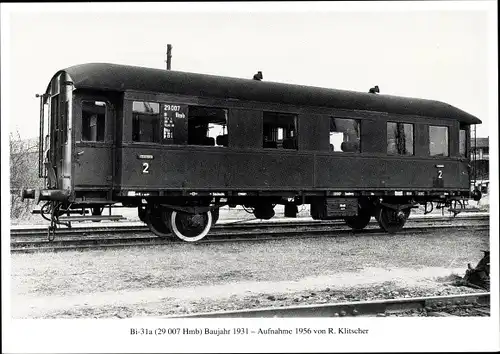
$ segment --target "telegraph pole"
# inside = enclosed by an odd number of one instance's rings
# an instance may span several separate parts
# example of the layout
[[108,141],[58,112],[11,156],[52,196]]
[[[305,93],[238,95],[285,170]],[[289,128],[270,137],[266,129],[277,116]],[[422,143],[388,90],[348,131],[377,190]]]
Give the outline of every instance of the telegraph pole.
[[167,70],[171,70],[171,60],[172,56],[171,54],[172,46],[171,44],[167,44],[167,53],[166,68]]

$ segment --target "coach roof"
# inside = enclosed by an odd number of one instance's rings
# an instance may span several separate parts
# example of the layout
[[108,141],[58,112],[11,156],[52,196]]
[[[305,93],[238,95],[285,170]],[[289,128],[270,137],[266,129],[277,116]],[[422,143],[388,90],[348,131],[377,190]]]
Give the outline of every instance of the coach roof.
[[396,96],[375,94],[333,89],[279,83],[184,72],[102,63],[91,63],[73,66],[63,70],[69,74],[76,88],[82,88],[119,91],[125,91],[129,90],[211,97],[302,105],[385,112],[398,114],[413,115],[454,119],[470,124],[477,124],[482,123],[478,118],[451,105],[437,101]]

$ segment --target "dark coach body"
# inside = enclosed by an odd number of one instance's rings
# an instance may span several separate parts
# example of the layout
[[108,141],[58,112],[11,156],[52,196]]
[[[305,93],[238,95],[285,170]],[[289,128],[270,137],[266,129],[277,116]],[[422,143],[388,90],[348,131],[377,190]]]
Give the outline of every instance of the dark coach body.
[[311,215],[317,219],[343,218],[355,229],[363,228],[374,215],[383,229],[391,233],[402,227],[411,209],[421,203],[439,202],[447,205],[471,197],[469,157],[470,125],[482,123],[479,119],[450,105],[437,101],[303,86],[110,64],[82,64],[57,72],[42,97],[41,136],[45,135],[44,120],[48,120],[48,136],[40,151],[41,175],[47,177],[47,187],[41,191],[24,190],[24,196],[48,201],[41,212],[51,213],[54,228],[63,212],[92,208],[94,215],[100,214],[104,206],[118,203],[138,207],[140,216],[159,237],[173,234],[187,241],[195,241],[205,236],[218,214],[221,205],[243,205],[253,209],[256,217],[266,219],[274,215],[273,206],[284,203],[286,216],[295,216],[298,204],[311,204]]

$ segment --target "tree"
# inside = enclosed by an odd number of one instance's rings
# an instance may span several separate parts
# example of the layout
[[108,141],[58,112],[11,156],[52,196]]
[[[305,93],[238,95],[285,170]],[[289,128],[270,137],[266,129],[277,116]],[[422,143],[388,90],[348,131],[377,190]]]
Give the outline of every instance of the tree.
[[35,206],[34,200],[29,200],[21,201],[21,191],[25,188],[39,188],[43,186],[43,180],[38,178],[38,142],[36,139],[26,140],[21,139],[19,132],[14,133],[10,133],[9,137],[10,145],[10,186],[11,192],[10,196],[11,206],[11,210],[10,215],[13,220],[27,215]]

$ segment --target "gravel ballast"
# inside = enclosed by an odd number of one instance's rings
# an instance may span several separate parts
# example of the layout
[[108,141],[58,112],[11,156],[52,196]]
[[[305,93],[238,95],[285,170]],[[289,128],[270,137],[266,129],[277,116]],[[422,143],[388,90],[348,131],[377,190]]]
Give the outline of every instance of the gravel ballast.
[[326,237],[310,239],[291,238],[287,240],[241,242],[212,244],[171,244],[153,247],[122,249],[118,250],[28,254],[12,254],[12,314],[14,318],[47,318],[140,317],[261,307],[436,295],[446,295],[477,292],[477,289],[453,286],[454,276],[463,276],[468,262],[475,266],[482,256],[481,250],[489,248],[489,232],[472,230],[459,232],[373,236]]

